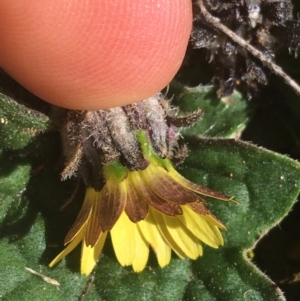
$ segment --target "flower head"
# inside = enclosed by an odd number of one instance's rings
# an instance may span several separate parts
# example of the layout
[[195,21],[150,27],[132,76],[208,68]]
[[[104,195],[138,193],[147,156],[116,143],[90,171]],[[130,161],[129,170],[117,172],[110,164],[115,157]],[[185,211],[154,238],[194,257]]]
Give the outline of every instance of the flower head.
[[170,262],[172,249],[181,258],[195,259],[203,254],[202,242],[216,249],[223,244],[223,239],[219,229],[225,230],[225,226],[205,207],[206,201],[199,195],[204,195],[223,200],[230,200],[224,195],[193,183],[181,176],[174,168],[169,159],[163,159],[156,155],[152,148],[148,138],[144,131],[139,131],[138,135],[143,154],[148,163],[147,167],[141,170],[130,170],[122,165],[118,160],[109,163],[104,166],[104,173],[105,183],[100,191],[90,186],[87,188],[83,205],[77,219],[65,238],[66,247],[50,264],[50,268],[73,250],[78,244],[82,242],[81,267],[81,273],[86,275],[90,274],[96,264],[101,252],[108,233],[110,233],[114,250],[119,263],[123,266],[132,265],[134,271],[139,272],[143,270],[147,264],[150,247],[155,253],[159,264],[162,268]]

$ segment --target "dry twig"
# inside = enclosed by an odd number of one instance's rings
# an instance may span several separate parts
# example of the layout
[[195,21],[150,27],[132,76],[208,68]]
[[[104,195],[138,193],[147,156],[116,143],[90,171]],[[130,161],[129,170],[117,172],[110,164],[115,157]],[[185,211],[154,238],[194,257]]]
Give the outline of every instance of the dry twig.
[[283,79],[286,83],[288,85],[300,96],[300,87],[297,82],[284,72],[282,68],[275,63],[269,58],[260,51],[251,45],[246,41],[221,23],[219,19],[211,15],[203,4],[203,0],[198,0],[198,4],[202,15],[206,21],[222,32],[236,43],[245,49],[255,57],[257,58],[266,66],[277,75]]

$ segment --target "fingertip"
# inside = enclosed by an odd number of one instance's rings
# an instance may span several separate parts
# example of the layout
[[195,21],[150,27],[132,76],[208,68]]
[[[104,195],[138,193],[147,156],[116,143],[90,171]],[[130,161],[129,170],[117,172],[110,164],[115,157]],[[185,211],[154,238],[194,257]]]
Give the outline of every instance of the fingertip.
[[192,25],[192,5],[190,0],[141,1],[125,0],[120,2],[101,0],[91,0],[87,3],[79,0],[61,1],[46,0],[37,4],[32,0],[10,0],[0,0],[0,7],[4,14],[0,21],[0,41],[3,46],[0,52],[0,64],[8,73],[34,94],[47,101],[56,105],[72,109],[88,110],[112,107],[139,101],[151,96],[166,86],[176,74],[183,60]]

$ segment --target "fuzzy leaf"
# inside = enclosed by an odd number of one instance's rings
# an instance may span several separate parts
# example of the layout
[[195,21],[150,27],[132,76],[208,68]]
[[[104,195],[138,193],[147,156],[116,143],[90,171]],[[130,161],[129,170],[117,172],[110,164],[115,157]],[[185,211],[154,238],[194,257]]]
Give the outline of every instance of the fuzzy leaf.
[[[285,215],[292,205],[299,191],[300,183],[300,164],[286,157],[234,140],[198,140],[190,138],[188,142],[191,150],[190,154],[180,171],[193,181],[236,197],[240,201],[240,205],[214,200],[210,201],[210,208],[225,224],[228,230],[224,233],[225,246],[217,250],[205,247],[203,257],[195,261],[181,260],[174,255],[171,264],[163,269],[159,268],[154,257],[150,260],[148,269],[137,275],[129,268],[123,268],[116,261],[109,240],[96,270],[94,283],[85,294],[83,300],[199,300],[203,301],[220,300],[281,300],[281,296],[270,280],[245,259],[246,250],[252,247],[256,240]],[[28,183],[29,187],[20,200],[11,199],[8,206],[0,213],[6,218],[2,221],[0,246],[2,251],[1,264],[1,283],[9,278],[10,282],[2,292],[2,300],[63,300],[78,300],[88,280],[78,274],[80,250],[69,255],[67,259],[51,270],[45,266],[57,252],[57,236],[62,238],[76,215],[68,214],[71,208],[58,214],[59,210],[59,200],[66,200],[66,193],[61,192],[71,190],[61,184],[53,171],[41,175]],[[14,188],[9,189],[11,181],[6,178],[5,191],[11,195],[16,195],[27,183],[29,169],[23,165],[20,169],[24,176],[17,175],[21,182]],[[25,270],[25,265],[60,282],[60,290]],[[48,243],[45,245],[45,232]],[[42,218],[38,212],[42,212]]]
[[[0,153],[0,300],[113,300],[199,300],[203,301],[244,300],[282,300],[281,294],[268,278],[255,268],[246,258],[246,251],[254,245],[256,240],[281,219],[293,205],[300,188],[300,164],[288,158],[251,145],[233,140],[197,140],[193,138],[187,139],[190,151],[188,157],[180,170],[186,177],[200,184],[233,196],[239,201],[240,205],[214,200],[210,201],[210,210],[221,219],[228,229],[224,234],[225,246],[217,250],[205,247],[203,257],[195,261],[181,260],[174,255],[171,264],[163,269],[159,268],[153,254],[145,271],[137,275],[129,268],[123,268],[117,263],[109,239],[107,242],[94,276],[93,285],[89,285],[89,279],[79,275],[80,248],[76,250],[54,268],[50,270],[47,265],[61,249],[64,236],[75,219],[83,199],[83,194],[79,195],[64,211],[59,210],[71,196],[77,184],[70,181],[62,183],[59,179],[60,170],[57,165],[59,152],[59,136],[47,133],[23,144],[7,144],[18,151],[5,150]],[[233,107],[216,101],[215,112],[209,102],[215,104],[208,91],[206,117],[211,109],[214,113],[205,121],[207,125],[188,129],[186,133],[218,136],[212,130],[217,129],[225,136],[237,135],[247,122],[248,105],[242,106],[245,101],[240,101],[241,108],[234,112]],[[59,282],[59,288],[28,272],[24,267],[28,267]],[[193,93],[197,107],[199,99],[199,92]],[[182,105],[189,99],[188,94]],[[20,123],[20,128],[27,125]]]
[[40,133],[45,131],[51,127],[51,123],[49,119],[45,115],[18,103],[10,97],[0,92],[0,145],[6,148],[15,149],[20,149],[24,147],[29,143]]
[[172,105],[173,104],[180,107],[180,114],[186,114],[201,108],[204,113],[200,121],[193,126],[182,132],[185,133],[197,135],[201,134],[208,137],[224,137],[222,138],[238,137],[247,124],[253,112],[254,108],[253,103],[248,103],[240,93],[236,91],[230,96],[223,100],[217,97],[215,90],[212,86],[200,86],[193,88],[187,88],[177,82],[173,82],[171,86],[169,95],[173,97]]
[[[61,199],[65,200],[65,191],[69,190],[68,186],[62,185],[56,172],[42,165],[35,169],[32,174],[30,155],[25,158],[23,153],[10,153],[3,150],[0,154],[0,256],[0,300],[7,300],[77,300],[86,284],[86,278],[69,270],[60,268],[53,270],[47,269],[47,264],[54,254],[51,250],[51,233],[55,233],[56,238],[60,229],[64,230],[59,220],[53,221],[51,225],[45,220],[46,214],[59,212],[57,200]],[[32,151],[36,150],[39,156],[33,155],[36,162],[48,160],[58,150],[55,146],[60,141],[48,134],[45,141],[40,137],[40,144],[31,147]],[[25,267],[32,269],[60,283],[59,289],[54,285],[46,282],[40,277],[29,272]],[[47,253],[47,246],[50,251],[50,259]],[[52,159],[48,167],[54,165]],[[45,147],[50,150],[51,155],[46,151]],[[44,167],[47,171],[43,172]]]
[[239,205],[212,200],[210,208],[225,224],[228,230],[224,233],[225,241],[225,246],[217,250],[206,247],[204,251],[204,256],[196,261],[181,261],[174,258],[171,265],[164,269],[158,268],[154,258],[148,270],[140,274],[134,274],[131,269],[120,268],[111,255],[105,257],[99,262],[95,279],[96,289],[101,297],[106,300],[126,300],[135,298],[137,300],[193,300],[209,301],[216,300],[282,300],[282,294],[272,283],[268,278],[246,259],[246,251],[254,245],[255,241],[282,218],[291,207],[299,191],[300,183],[300,164],[288,158],[251,145],[233,140],[201,140],[189,139],[189,144],[193,150],[181,171],[194,181],[236,197],[240,201]]

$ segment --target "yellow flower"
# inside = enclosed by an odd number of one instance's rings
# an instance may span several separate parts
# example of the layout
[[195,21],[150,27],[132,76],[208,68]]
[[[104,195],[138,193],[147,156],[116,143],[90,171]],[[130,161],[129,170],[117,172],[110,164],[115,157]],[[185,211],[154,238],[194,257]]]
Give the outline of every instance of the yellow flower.
[[139,272],[143,270],[147,264],[150,246],[155,253],[159,264],[162,268],[170,262],[172,249],[181,258],[195,259],[203,254],[202,242],[216,249],[223,244],[223,239],[219,229],[225,230],[225,226],[205,208],[205,202],[198,194],[205,195],[224,200],[230,199],[222,194],[192,183],[177,173],[168,159],[162,159],[157,156],[145,141],[141,141],[145,157],[149,161],[149,165],[143,170],[135,171],[129,171],[118,162],[107,164],[104,168],[104,174],[106,182],[101,191],[97,191],[91,187],[87,188],[83,206],[74,224],[65,238],[66,248],[48,265],[51,267],[63,258],[82,241],[81,268],[81,273],[86,275],[90,274],[97,262],[109,231],[118,262],[123,266],[131,265],[134,271]]

